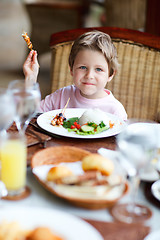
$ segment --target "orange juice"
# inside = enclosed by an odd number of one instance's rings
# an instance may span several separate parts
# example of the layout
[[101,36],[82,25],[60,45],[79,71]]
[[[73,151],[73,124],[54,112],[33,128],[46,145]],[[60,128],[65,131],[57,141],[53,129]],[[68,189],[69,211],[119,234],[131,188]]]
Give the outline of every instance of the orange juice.
[[18,191],[22,190],[25,186],[26,182],[26,154],[27,156],[25,142],[21,139],[16,138],[14,139],[10,139],[4,140],[4,143],[2,144],[1,151],[1,179],[4,183],[8,191],[14,191]]

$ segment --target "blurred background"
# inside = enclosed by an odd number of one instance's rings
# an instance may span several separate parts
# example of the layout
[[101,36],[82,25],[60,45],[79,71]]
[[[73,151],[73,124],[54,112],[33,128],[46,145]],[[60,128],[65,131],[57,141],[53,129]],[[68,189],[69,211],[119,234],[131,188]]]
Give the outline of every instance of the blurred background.
[[109,26],[127,28],[147,32],[156,35],[160,35],[160,0],[0,0],[0,87],[7,87],[9,82],[16,79],[21,79],[24,77],[22,67],[28,52],[27,46],[21,35],[23,31],[26,31],[31,38],[34,47],[38,52],[38,57],[40,65],[40,71],[38,79],[41,89],[43,99],[45,95],[50,94],[50,57],[51,59],[49,44],[50,37],[52,33],[74,28],[86,27]]

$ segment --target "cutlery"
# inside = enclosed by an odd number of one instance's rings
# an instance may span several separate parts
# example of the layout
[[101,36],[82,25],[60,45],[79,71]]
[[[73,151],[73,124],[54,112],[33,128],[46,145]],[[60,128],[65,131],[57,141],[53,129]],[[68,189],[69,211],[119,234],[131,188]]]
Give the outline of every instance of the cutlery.
[[46,140],[44,140],[37,134],[33,131],[31,129],[27,128],[26,132],[32,135],[33,135],[38,139],[39,143],[42,147],[42,148],[46,148]]

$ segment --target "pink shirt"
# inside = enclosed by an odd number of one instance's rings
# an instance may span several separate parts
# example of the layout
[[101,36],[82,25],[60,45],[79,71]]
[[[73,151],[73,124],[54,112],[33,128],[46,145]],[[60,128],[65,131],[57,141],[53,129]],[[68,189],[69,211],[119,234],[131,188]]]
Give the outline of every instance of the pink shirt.
[[68,104],[67,108],[98,108],[105,112],[107,112],[116,115],[120,118],[124,120],[127,120],[127,114],[123,106],[113,95],[109,90],[105,89],[108,95],[106,97],[97,99],[88,99],[84,97],[80,94],[80,90],[73,85],[72,85],[59,89],[53,93],[45,97],[45,99],[41,101],[40,108],[39,110],[42,112],[45,112],[57,109],[61,109],[65,106],[68,99],[70,96],[70,100]]

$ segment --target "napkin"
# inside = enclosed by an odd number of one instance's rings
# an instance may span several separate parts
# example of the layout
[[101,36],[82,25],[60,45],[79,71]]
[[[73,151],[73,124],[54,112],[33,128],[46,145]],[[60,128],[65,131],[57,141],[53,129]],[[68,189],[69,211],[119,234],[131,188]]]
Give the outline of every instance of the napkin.
[[98,221],[86,219],[83,219],[89,223],[99,231],[105,240],[142,240],[147,236],[150,231],[150,227],[142,225],[143,224],[129,224],[117,222],[110,222]]

